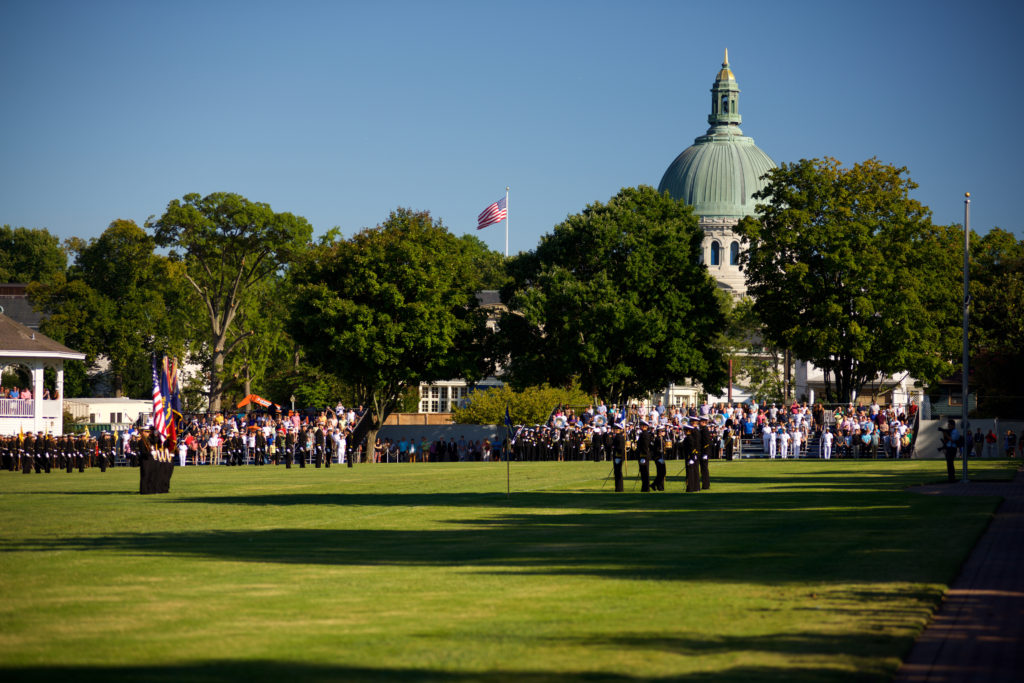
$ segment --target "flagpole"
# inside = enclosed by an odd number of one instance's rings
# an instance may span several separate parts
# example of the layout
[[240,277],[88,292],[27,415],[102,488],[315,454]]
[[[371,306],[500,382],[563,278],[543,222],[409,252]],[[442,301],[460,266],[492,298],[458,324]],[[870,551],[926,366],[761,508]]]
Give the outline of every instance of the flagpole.
[[505,242],[505,257],[508,258],[509,232],[509,217],[508,212],[509,186],[506,186],[506,202],[505,206],[506,212],[506,219]]

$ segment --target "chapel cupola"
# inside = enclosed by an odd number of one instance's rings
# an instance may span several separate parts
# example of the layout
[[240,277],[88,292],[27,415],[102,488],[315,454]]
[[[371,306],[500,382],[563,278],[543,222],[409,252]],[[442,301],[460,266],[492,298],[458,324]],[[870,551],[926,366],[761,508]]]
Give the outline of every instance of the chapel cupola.
[[727,48],[722,66],[711,89],[712,97],[711,113],[708,117],[708,121],[712,128],[708,130],[708,135],[719,134],[742,134],[739,128],[742,118],[738,111],[738,99],[740,91],[734,76],[729,66],[728,53]]

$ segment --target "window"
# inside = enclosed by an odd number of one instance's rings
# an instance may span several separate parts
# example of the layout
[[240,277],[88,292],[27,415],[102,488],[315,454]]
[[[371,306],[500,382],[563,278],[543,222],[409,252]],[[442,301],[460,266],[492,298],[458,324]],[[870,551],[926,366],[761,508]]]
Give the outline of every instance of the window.
[[721,109],[723,114],[728,114],[730,110],[729,107],[729,99],[727,95],[721,95]]
[[730,265],[736,266],[739,265],[739,244],[737,241],[733,241],[730,246]]
[[710,265],[715,266],[721,265],[721,244],[717,241],[713,241],[711,244]]

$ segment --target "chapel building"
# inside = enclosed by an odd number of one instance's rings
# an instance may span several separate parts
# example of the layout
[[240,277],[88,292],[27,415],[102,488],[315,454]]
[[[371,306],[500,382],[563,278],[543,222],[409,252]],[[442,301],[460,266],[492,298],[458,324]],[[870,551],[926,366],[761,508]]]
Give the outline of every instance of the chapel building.
[[705,236],[702,246],[702,259],[719,286],[735,296],[742,296],[746,291],[744,276],[739,267],[740,240],[733,229],[744,216],[755,216],[755,202],[752,195],[764,187],[761,177],[776,166],[775,162],[755,144],[752,138],[744,135],[739,126],[742,121],[738,106],[740,89],[730,68],[726,49],[724,61],[711,89],[711,112],[707,118],[710,128],[691,145],[678,155],[665,172],[658,187],[658,192],[666,192],[693,207]]

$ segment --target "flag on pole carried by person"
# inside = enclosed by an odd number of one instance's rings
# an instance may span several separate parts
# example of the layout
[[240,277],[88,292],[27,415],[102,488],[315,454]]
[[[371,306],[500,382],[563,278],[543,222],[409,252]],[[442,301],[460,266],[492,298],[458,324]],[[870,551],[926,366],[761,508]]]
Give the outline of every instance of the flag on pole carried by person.
[[163,395],[161,389],[161,382],[157,368],[156,359],[154,358],[152,363],[153,397],[152,405],[153,409],[153,429],[160,437],[161,442],[166,438],[165,426],[164,404]]
[[507,196],[493,203],[483,210],[478,216],[478,223],[477,228],[478,230],[493,224],[500,222],[507,219]]

